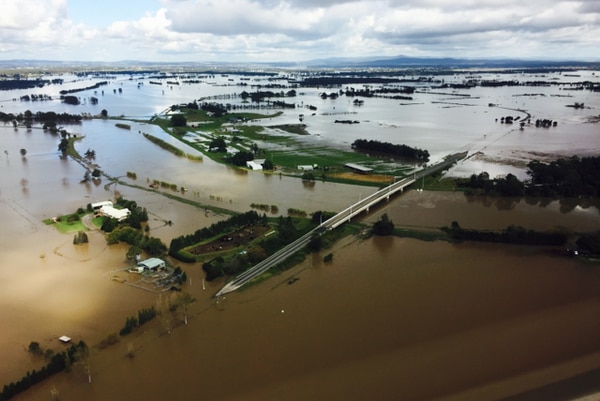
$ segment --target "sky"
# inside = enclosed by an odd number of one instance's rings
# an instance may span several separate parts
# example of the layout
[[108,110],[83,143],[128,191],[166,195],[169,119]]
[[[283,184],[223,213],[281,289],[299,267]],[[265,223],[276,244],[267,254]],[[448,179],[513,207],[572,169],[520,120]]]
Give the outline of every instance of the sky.
[[492,58],[600,60],[600,0],[362,0],[0,0],[2,4],[0,15],[0,60],[29,59],[71,61],[97,61],[110,62],[128,60],[159,62],[294,62],[336,57],[388,57],[402,55],[419,57]]

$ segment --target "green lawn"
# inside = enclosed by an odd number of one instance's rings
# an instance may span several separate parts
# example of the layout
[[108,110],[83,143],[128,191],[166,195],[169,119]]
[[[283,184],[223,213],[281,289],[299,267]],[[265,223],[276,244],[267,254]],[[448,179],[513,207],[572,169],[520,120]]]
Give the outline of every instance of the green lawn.
[[56,222],[52,219],[47,219],[43,222],[48,225],[53,225],[59,232],[67,234],[70,233],[82,231],[88,231],[87,227],[81,222],[81,216],[76,213],[71,214],[58,217]]
[[[345,163],[356,163],[373,169],[373,174],[404,177],[412,171],[414,166],[397,164],[389,158],[375,157],[349,149],[336,149],[318,144],[312,144],[304,139],[308,133],[303,124],[293,124],[273,126],[260,126],[258,120],[279,116],[281,112],[266,115],[255,113],[231,112],[219,117],[210,116],[203,110],[182,109],[189,124],[198,123],[197,127],[172,127],[169,117],[153,117],[152,122],[160,126],[168,133],[201,152],[206,156],[220,163],[226,163],[226,153],[208,152],[208,147],[213,139],[220,136],[224,138],[229,149],[235,149],[239,151],[249,151],[255,143],[260,150],[255,158],[271,160],[282,174],[300,176],[302,172],[296,167],[304,165],[316,165],[320,168],[313,173],[317,179],[330,179],[328,175],[345,171]],[[231,130],[231,121],[245,121],[245,124],[235,124],[235,130]],[[362,185],[375,185],[361,180],[355,182]],[[347,178],[339,178],[338,181],[349,182]],[[258,125],[252,125],[252,121],[256,121]]]

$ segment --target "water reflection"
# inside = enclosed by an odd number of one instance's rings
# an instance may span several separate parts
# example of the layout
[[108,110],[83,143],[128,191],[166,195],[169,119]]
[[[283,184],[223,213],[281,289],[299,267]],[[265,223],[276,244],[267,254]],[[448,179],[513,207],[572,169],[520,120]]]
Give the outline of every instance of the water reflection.
[[585,198],[565,198],[559,199],[532,197],[495,197],[483,195],[471,195],[465,194],[465,198],[468,203],[478,203],[486,207],[494,207],[500,211],[508,211],[513,209],[523,202],[528,205],[546,208],[555,203],[559,204],[559,211],[564,214],[570,213],[577,209],[595,209],[594,212],[600,212],[600,200]]
[[470,203],[480,203],[486,207],[490,207],[495,206],[498,210],[502,211],[502,210],[506,211],[514,209],[519,202],[523,199],[520,197],[495,197],[484,195],[471,195],[465,194],[466,200]]

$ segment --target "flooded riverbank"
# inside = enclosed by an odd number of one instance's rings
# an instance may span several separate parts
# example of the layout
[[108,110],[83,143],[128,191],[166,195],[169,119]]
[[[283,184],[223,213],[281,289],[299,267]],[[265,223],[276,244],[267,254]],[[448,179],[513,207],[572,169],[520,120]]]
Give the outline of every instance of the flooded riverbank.
[[[333,264],[322,264],[322,255],[316,255],[288,272],[217,301],[212,296],[223,282],[208,283],[203,291],[200,266],[184,265],[191,280],[185,289],[197,300],[189,309],[189,324],[184,326],[181,314],[174,316],[170,336],[160,318],[107,350],[92,350],[92,384],[78,367],[51,379],[15,399],[46,400],[52,387],[58,389],[62,399],[137,399],[161,398],[232,400],[299,399],[385,399],[428,400],[467,400],[496,399],[574,375],[600,366],[596,344],[600,334],[600,325],[595,318],[600,311],[600,272],[595,265],[553,255],[543,248],[466,243],[425,242],[395,238],[363,239],[346,239],[335,246]],[[25,350],[29,341],[38,340],[43,347],[56,344],[58,335],[67,334],[93,345],[122,326],[125,317],[157,303],[157,295],[111,281],[101,275],[113,265],[123,265],[123,249],[108,249],[95,239],[89,244],[93,259],[76,254],[69,237],[52,232],[41,234],[48,240],[46,257],[25,254],[26,242],[3,256],[3,266],[26,266],[2,270],[2,327],[9,327],[8,342],[2,343],[3,354],[12,361],[0,376],[16,379],[37,362]],[[584,217],[563,213],[556,207],[541,208],[525,204],[506,211],[468,201],[461,193],[410,191],[366,219],[373,219],[382,211],[390,212],[394,220],[404,214],[406,224],[423,227],[437,226],[451,216],[460,221],[487,221],[491,226],[521,219],[519,209],[528,216],[527,227],[542,229],[551,222],[598,225],[598,211]],[[133,358],[126,357],[130,345],[135,349]],[[291,277],[300,279],[288,286]]]
[[[178,326],[168,336],[157,321],[143,335],[121,340],[136,345],[135,357],[126,359],[125,343],[94,355],[92,384],[80,372],[63,373],[18,399],[47,400],[49,388],[56,387],[64,399],[116,399],[139,400],[155,398],[235,400],[308,399],[337,399],[362,400],[366,398],[418,400],[471,400],[494,399],[579,373],[600,364],[596,343],[600,333],[600,325],[594,317],[600,312],[600,270],[574,260],[549,256],[543,249],[468,244],[430,243],[394,238],[377,238],[340,244],[331,265],[322,265],[317,258],[289,272],[219,301],[203,298],[200,286],[191,289],[198,300],[190,310],[190,324]],[[285,282],[289,274],[299,278],[292,286]]]

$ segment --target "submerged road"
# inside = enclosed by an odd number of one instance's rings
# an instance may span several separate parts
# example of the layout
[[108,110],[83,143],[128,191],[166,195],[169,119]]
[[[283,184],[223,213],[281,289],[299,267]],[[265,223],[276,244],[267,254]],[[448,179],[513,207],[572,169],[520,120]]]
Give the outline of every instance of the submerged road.
[[388,200],[391,196],[424,177],[430,175],[447,168],[456,162],[466,157],[468,152],[463,152],[446,156],[442,161],[416,172],[410,176],[394,182],[388,186],[362,199],[343,210],[293,242],[271,255],[248,270],[242,273],[226,284],[215,296],[218,297],[236,290],[283,261],[307,245],[313,236],[335,228],[348,221],[353,217],[365,211],[368,212],[370,208],[383,200]]

